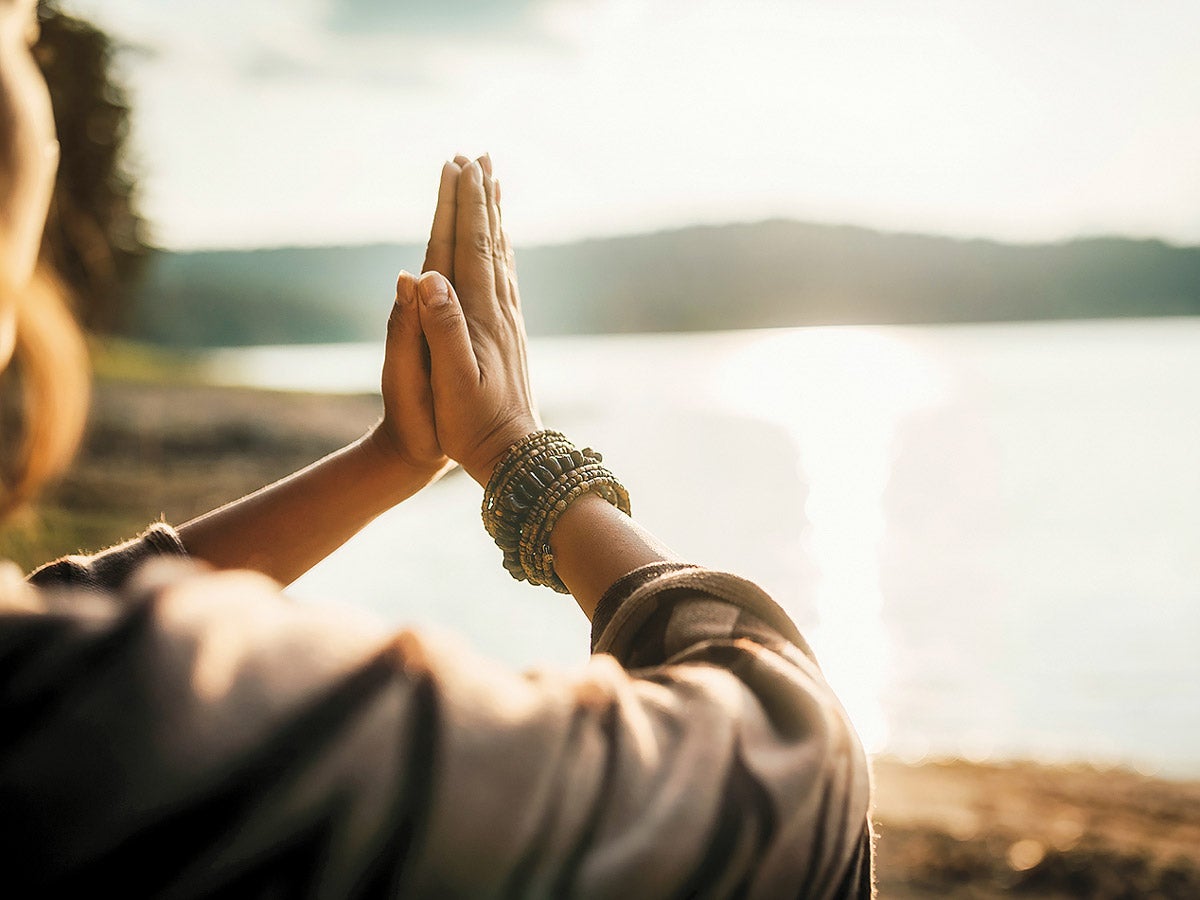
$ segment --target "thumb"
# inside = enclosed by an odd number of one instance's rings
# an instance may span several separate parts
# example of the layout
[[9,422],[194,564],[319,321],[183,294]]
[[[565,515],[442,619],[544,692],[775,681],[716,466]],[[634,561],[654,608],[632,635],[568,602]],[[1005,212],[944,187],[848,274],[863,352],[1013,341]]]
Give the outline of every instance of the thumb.
[[430,378],[435,393],[464,384],[478,384],[479,370],[465,316],[453,287],[443,275],[434,270],[422,275],[417,284],[420,322],[430,351]]

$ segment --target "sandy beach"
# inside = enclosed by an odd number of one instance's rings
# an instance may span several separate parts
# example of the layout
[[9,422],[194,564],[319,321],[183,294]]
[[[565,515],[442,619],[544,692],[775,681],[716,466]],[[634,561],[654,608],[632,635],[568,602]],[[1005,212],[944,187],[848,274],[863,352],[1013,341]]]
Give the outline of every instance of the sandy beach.
[[[1073,897],[1200,897],[1200,783],[1161,780],[1122,770],[955,761],[910,763],[884,758],[875,760],[880,895],[894,898]],[[27,568],[61,553],[103,546],[134,533],[159,516],[176,523],[288,473],[361,434],[378,416],[378,398],[278,393],[197,385],[101,381],[97,386],[88,438],[74,470],[34,514],[26,515],[5,538],[0,551]]]

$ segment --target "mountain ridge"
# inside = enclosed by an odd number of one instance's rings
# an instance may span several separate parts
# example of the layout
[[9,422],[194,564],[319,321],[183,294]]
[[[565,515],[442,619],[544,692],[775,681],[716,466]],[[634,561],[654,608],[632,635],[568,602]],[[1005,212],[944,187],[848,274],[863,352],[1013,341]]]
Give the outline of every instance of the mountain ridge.
[[[518,268],[527,321],[531,334],[660,332],[830,324],[911,324],[1200,314],[1200,247],[1177,246],[1158,239],[1096,236],[1042,244],[1011,244],[983,238],[953,238],[775,219],[762,222],[712,225],[518,248]],[[133,336],[176,347],[373,340],[383,333],[396,271],[420,269],[423,245],[377,243],[363,245],[176,252],[159,251],[152,257],[135,302]]]

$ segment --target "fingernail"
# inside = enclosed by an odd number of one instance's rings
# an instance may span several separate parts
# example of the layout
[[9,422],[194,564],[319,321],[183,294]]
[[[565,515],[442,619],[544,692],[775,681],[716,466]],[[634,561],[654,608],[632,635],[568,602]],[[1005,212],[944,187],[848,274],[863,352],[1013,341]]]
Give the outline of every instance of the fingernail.
[[414,276],[406,270],[402,270],[398,276],[397,289],[397,301],[406,304],[410,305],[415,301],[413,286],[414,288]]
[[418,283],[421,299],[427,305],[435,305],[446,302],[449,298],[445,279],[439,274],[435,272],[431,272],[423,274]]

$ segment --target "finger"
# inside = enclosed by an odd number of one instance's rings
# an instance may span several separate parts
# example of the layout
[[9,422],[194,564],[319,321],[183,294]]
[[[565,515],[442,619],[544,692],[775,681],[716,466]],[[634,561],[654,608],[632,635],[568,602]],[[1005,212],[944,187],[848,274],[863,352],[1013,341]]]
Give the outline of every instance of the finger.
[[501,227],[502,253],[504,257],[509,281],[509,288],[511,295],[510,300],[516,307],[520,308],[520,299],[515,257],[508,233]]
[[453,161],[461,168],[465,168],[470,163],[470,159],[463,155],[459,154],[455,156]]
[[456,163],[448,162],[443,165],[440,179],[437,202],[422,271],[439,271],[453,282],[454,245],[457,198],[457,183],[461,169]]
[[497,299],[502,304],[512,304],[512,298],[505,256],[503,250],[503,238],[500,220],[500,210],[496,200],[494,180],[485,172],[484,181],[484,190],[487,203],[489,234],[493,250],[492,257]]
[[493,175],[493,169],[492,162],[490,158],[490,154],[486,153],[478,158],[477,161],[482,169],[486,178],[491,178]]
[[438,452],[433,413],[433,395],[431,386],[428,353],[417,304],[417,282],[414,275],[401,271],[397,281],[397,295],[388,323],[386,347],[382,378],[383,391],[389,414],[393,415],[399,431],[413,449],[425,455],[433,455]]
[[494,321],[498,314],[498,308],[495,302],[495,271],[493,258],[495,251],[490,227],[484,183],[484,174],[478,162],[471,162],[463,169],[458,182],[455,251],[455,282],[465,315],[472,327],[481,322]]
[[419,300],[418,304],[421,327],[429,348],[430,358],[430,377],[435,403],[456,401],[463,386],[479,384],[479,371],[465,315],[454,289],[441,273],[431,272],[422,275],[417,284]]
[[[524,327],[514,253],[508,233],[503,229],[502,214],[499,203],[501,196],[501,186],[499,180],[494,180],[494,194],[501,223],[500,231],[501,243],[501,251],[505,262],[508,284],[510,302],[514,310],[523,333]],[[517,342],[518,353],[526,387],[526,396],[533,396],[529,381],[526,343],[523,339]]]
[[505,256],[510,276],[515,280],[516,273],[515,266],[515,261],[508,235],[504,227],[503,216],[503,193],[500,179],[493,177],[493,194],[499,222],[502,241],[501,250]]
[[517,287],[517,260],[516,255],[512,250],[512,245],[509,239],[509,233],[504,230],[504,209],[500,202],[500,179],[492,179],[492,192],[496,198],[496,212],[500,225],[500,254],[504,259],[504,267],[508,276],[509,290],[509,302],[517,308],[521,308],[521,294]]

